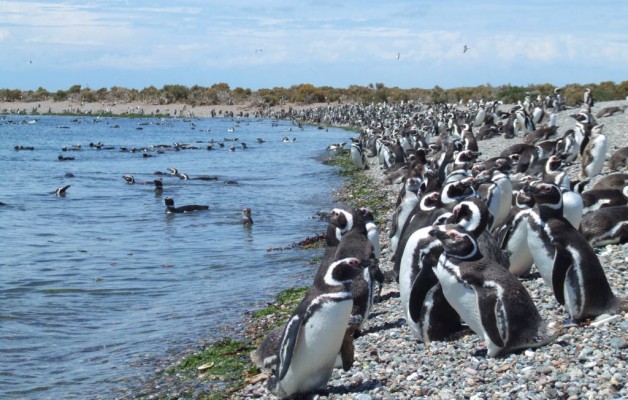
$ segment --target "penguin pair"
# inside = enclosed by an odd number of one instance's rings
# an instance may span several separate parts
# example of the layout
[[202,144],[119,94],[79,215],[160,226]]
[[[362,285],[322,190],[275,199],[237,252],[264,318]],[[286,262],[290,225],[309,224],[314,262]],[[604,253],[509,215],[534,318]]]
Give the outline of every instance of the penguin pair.
[[556,336],[541,317],[531,297],[520,281],[500,265],[483,256],[473,235],[460,226],[454,225],[447,225],[443,227],[430,229],[429,234],[440,241],[444,250],[434,271],[445,297],[467,325],[486,342],[488,357],[496,357],[527,348],[540,347],[553,341]]
[[580,322],[588,318],[594,318],[604,313],[613,314],[628,311],[628,301],[616,297],[613,293],[602,266],[592,247],[578,230],[571,225],[563,216],[563,201],[560,188],[552,183],[537,182],[525,187],[525,193],[534,198],[539,213],[530,213],[528,217],[528,244],[536,266],[542,277],[552,290],[557,301],[563,305],[574,321]]

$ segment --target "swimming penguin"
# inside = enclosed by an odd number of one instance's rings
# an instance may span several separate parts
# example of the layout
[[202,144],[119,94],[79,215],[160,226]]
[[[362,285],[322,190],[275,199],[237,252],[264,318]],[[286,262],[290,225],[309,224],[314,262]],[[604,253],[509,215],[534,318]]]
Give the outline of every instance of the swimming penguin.
[[602,208],[584,215],[580,227],[580,231],[589,244],[594,247],[604,246],[609,244],[628,243],[628,206],[624,205],[622,206],[614,206]]
[[178,207],[174,207],[174,200],[170,197],[166,197],[164,200],[166,207],[166,213],[186,213],[203,210],[208,210],[209,207],[206,205],[186,205]]
[[488,357],[496,357],[523,349],[539,347],[549,343],[556,337],[541,317],[531,297],[520,281],[513,275],[503,268],[482,255],[473,236],[459,226],[447,225],[441,229],[435,228],[428,233],[441,242],[444,250],[434,271],[442,287],[445,297],[467,325],[487,343]]
[[591,178],[601,173],[606,157],[608,146],[606,136],[600,132],[602,132],[603,125],[596,125],[591,130],[590,135],[585,138],[583,143],[584,147],[582,154],[582,161],[581,174],[582,178]]
[[163,192],[163,183],[162,179],[155,179],[154,181],[153,179],[154,188],[155,192],[159,193]]
[[134,184],[135,182],[135,180],[133,176],[131,175],[123,175],[122,178],[129,184]]
[[316,280],[284,327],[277,359],[277,365],[273,375],[268,379],[268,388],[274,394],[283,398],[306,394],[325,387],[332,373],[350,318],[353,301],[350,285],[352,280],[363,273],[363,268],[357,258],[344,258],[331,264],[324,276]]
[[539,213],[530,213],[528,220],[528,244],[536,266],[545,282],[552,288],[556,300],[563,305],[574,321],[579,322],[587,318],[593,318],[605,313],[612,314],[628,309],[628,302],[617,298],[612,291],[599,260],[593,249],[581,233],[564,218],[562,212],[563,203],[560,188],[552,183],[536,182],[524,188],[526,193],[534,198]]
[[61,197],[65,196],[67,189],[71,186],[69,185],[65,185],[65,186],[57,188],[54,193],[56,197]]
[[252,210],[249,208],[244,208],[242,211],[242,218],[241,222],[245,225],[248,226],[253,225],[254,222],[253,221],[251,214],[252,214]]

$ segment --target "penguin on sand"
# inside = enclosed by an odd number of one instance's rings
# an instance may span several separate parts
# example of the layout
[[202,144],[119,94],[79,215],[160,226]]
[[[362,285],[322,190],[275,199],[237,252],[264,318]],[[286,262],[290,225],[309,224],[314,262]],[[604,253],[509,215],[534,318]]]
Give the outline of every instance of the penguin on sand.
[[353,301],[350,286],[352,280],[357,276],[361,275],[364,267],[357,258],[347,258],[336,261],[330,265],[322,279],[317,279],[284,327],[275,371],[268,381],[268,387],[271,392],[280,397],[285,398],[306,394],[324,388],[331,376],[350,318]]
[[553,341],[556,336],[541,317],[526,289],[518,279],[501,266],[483,256],[474,237],[461,227],[454,225],[447,225],[441,228],[433,228],[429,233],[443,244],[444,252],[440,257],[435,272],[447,300],[473,331],[487,342],[488,357],[496,357],[523,349],[540,347]]
[[578,230],[571,225],[563,216],[563,207],[561,191],[557,185],[541,182],[536,182],[523,188],[526,194],[533,197],[539,212],[528,215],[528,244],[536,266],[545,282],[552,288],[556,300],[563,305],[574,321],[578,322],[604,314],[614,314],[628,310],[628,301],[616,297],[612,291],[601,264],[592,247]]

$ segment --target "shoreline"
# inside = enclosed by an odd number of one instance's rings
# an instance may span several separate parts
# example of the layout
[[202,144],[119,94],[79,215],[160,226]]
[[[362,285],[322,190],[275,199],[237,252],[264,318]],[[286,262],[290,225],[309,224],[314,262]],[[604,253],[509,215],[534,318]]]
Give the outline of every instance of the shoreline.
[[301,104],[289,103],[280,106],[264,107],[250,103],[230,105],[226,104],[195,106],[188,105],[184,103],[157,104],[138,102],[119,103],[115,102],[88,103],[68,100],[59,102],[48,100],[37,102],[12,102],[0,101],[0,114],[31,115],[77,115],[96,116],[103,115],[115,117],[178,117],[182,118],[243,117],[273,115],[280,112],[290,110],[301,111],[331,105],[326,103]]

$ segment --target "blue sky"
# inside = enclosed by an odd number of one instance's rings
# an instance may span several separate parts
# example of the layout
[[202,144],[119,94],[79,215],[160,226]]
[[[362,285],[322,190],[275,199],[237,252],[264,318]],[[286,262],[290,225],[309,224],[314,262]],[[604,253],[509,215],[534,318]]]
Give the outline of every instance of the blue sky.
[[[153,85],[159,88],[166,84],[209,86],[224,81],[232,87],[259,88],[287,87],[302,83],[343,88],[380,82],[389,87],[418,88],[477,86],[482,84],[501,85],[592,83],[628,80],[628,4],[625,0],[513,1],[466,0],[360,1],[233,0],[229,1],[197,0],[68,0],[64,1],[0,0],[0,88],[64,90],[75,84],[94,89],[116,86],[141,89]],[[462,51],[464,44],[470,48],[466,53]]]

